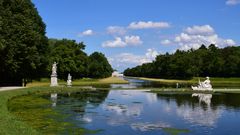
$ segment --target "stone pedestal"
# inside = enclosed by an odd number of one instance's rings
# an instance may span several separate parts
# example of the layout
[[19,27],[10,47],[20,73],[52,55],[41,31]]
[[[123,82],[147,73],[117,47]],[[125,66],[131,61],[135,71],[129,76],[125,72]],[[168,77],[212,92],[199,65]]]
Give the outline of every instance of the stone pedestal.
[[51,82],[50,86],[58,86],[57,75],[51,75]]
[[52,71],[51,78],[51,82],[50,86],[58,86],[57,75],[57,64],[55,61],[54,64],[52,66]]

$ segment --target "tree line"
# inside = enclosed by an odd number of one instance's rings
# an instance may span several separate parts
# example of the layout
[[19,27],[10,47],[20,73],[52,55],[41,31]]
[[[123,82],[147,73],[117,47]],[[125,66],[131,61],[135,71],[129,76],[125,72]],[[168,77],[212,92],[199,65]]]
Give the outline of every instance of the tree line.
[[156,58],[152,63],[148,63],[137,66],[133,68],[129,68],[124,71],[124,75],[128,76],[143,77],[161,78],[172,79],[189,79],[193,77],[204,77],[208,76],[213,77],[240,77],[240,46],[231,46],[223,48],[219,48],[212,44],[207,47],[203,44],[199,49],[193,50],[195,49],[186,50],[188,51],[177,50],[175,53],[171,54],[168,53],[159,55]]
[[89,56],[84,51],[85,46],[83,42],[79,43],[73,40],[65,39],[58,40],[56,39],[48,39],[46,36],[46,26],[31,0],[0,0],[0,86],[7,85],[22,85],[23,81],[25,84],[34,79],[38,79],[44,77],[49,77],[51,73],[51,67],[55,60],[58,64],[58,74],[60,79],[65,79],[68,73],[71,73],[75,79],[83,77],[103,78],[111,75],[112,71],[112,68],[103,53],[95,52]]

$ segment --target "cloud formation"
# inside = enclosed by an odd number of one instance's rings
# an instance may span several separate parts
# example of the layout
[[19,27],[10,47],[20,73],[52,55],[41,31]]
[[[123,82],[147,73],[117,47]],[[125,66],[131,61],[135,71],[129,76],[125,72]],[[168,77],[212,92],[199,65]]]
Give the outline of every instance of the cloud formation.
[[214,29],[209,25],[205,25],[201,26],[195,26],[186,28],[185,32],[188,34],[193,35],[212,35],[214,33]]
[[108,60],[113,67],[119,69],[125,69],[129,67],[132,67],[143,64],[144,63],[148,63],[153,61],[154,59],[155,61],[156,56],[159,55],[159,52],[152,48],[149,48],[144,55],[137,55],[130,53],[123,53],[110,57],[108,57]]
[[170,40],[166,39],[167,40],[162,40],[161,43],[163,45],[168,45],[172,43]]
[[109,40],[102,43],[102,47],[108,47],[112,48],[119,47],[134,46],[136,46],[141,44],[144,42],[142,42],[140,37],[139,36],[135,36],[134,35],[130,36],[125,36],[123,40],[121,37],[115,37],[115,39],[113,40]]
[[90,36],[94,34],[93,30],[89,29],[87,30],[86,30],[81,33],[80,32],[80,36]]
[[226,5],[235,5],[240,4],[240,0],[227,0],[226,3]]
[[161,42],[166,44],[172,42],[179,45],[181,50],[188,50],[192,48],[195,49],[197,49],[203,44],[207,46],[211,44],[214,44],[219,47],[232,46],[236,45],[235,41],[231,39],[225,39],[220,37],[216,34],[214,29],[209,25],[203,25],[201,26],[194,26],[186,28],[184,31],[176,36],[175,36],[174,40],[169,41],[171,42],[166,42],[169,40],[164,40]]
[[126,34],[127,30],[123,27],[119,26],[109,26],[107,29],[107,33],[113,35],[122,35]]
[[128,28],[131,29],[143,29],[158,28],[169,28],[170,26],[171,25],[167,22],[155,22],[149,21],[147,22],[141,21],[137,22],[133,22],[129,24]]

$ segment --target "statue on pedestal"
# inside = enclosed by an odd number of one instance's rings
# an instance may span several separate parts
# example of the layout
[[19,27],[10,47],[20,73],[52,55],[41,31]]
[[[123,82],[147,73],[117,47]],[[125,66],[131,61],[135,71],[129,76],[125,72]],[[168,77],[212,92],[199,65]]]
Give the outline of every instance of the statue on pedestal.
[[209,77],[206,77],[206,80],[204,82],[200,82],[200,79],[199,82],[198,86],[193,86],[191,87],[193,91],[194,90],[201,90],[199,91],[203,90],[201,91],[208,90],[213,90],[212,85],[211,85]]
[[71,77],[70,72],[68,75],[67,86],[70,87],[72,86],[72,75]]
[[50,86],[58,86],[57,77],[57,64],[55,61],[54,64],[52,66],[52,71],[51,78],[51,82]]

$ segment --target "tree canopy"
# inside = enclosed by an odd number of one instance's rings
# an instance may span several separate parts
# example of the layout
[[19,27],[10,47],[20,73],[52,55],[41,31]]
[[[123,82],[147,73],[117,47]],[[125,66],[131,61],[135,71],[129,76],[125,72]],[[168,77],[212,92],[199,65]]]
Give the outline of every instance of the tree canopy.
[[89,56],[89,77],[96,78],[103,78],[111,76],[111,75],[113,71],[113,70],[110,64],[109,64],[107,59],[104,54],[97,52],[95,52]]
[[191,49],[187,51],[178,50],[173,54],[165,53],[167,54],[158,55],[155,60],[151,63],[147,63],[133,68],[129,68],[124,71],[124,75],[128,76],[145,77],[163,78],[172,79],[188,79],[193,77],[197,77],[201,76],[202,77],[206,76],[217,77],[240,77],[240,47],[226,47],[221,49],[216,47],[213,43],[208,48],[203,44],[199,49],[195,50]]
[[[83,77],[100,78],[109,77],[113,71],[111,66],[108,62],[106,57],[102,53],[96,52],[93,53],[89,56],[84,52],[85,46],[83,42],[78,43],[74,40],[63,39],[61,40],[53,39],[49,39],[49,49],[50,47],[49,59],[50,63],[57,62],[58,64],[58,70],[57,72],[60,79],[66,79],[68,73],[70,73],[73,75],[74,79],[82,78]],[[51,73],[51,63],[48,67],[48,73]]]
[[106,77],[111,75],[112,68],[103,54],[96,52],[89,56],[84,52],[85,46],[82,42],[78,43],[73,40],[63,39],[59,40],[55,39],[48,39],[45,34],[46,27],[39,14],[37,10],[32,3],[31,0],[0,0],[0,86],[7,85],[22,85],[22,81],[26,85],[27,82],[33,79],[38,79],[42,77],[50,77],[52,64],[56,61],[58,64],[58,75],[60,79],[66,79],[68,73],[72,74],[74,78],[88,77],[99,78]]
[[45,27],[46,27],[34,6],[30,0],[1,0],[0,3],[0,75],[1,73],[0,79],[0,83],[4,85],[5,84],[17,83],[18,84],[22,82],[22,79],[26,80],[35,78],[39,77],[40,72],[44,69],[43,67],[46,63],[45,59],[45,55],[47,48],[47,38],[45,35]]

